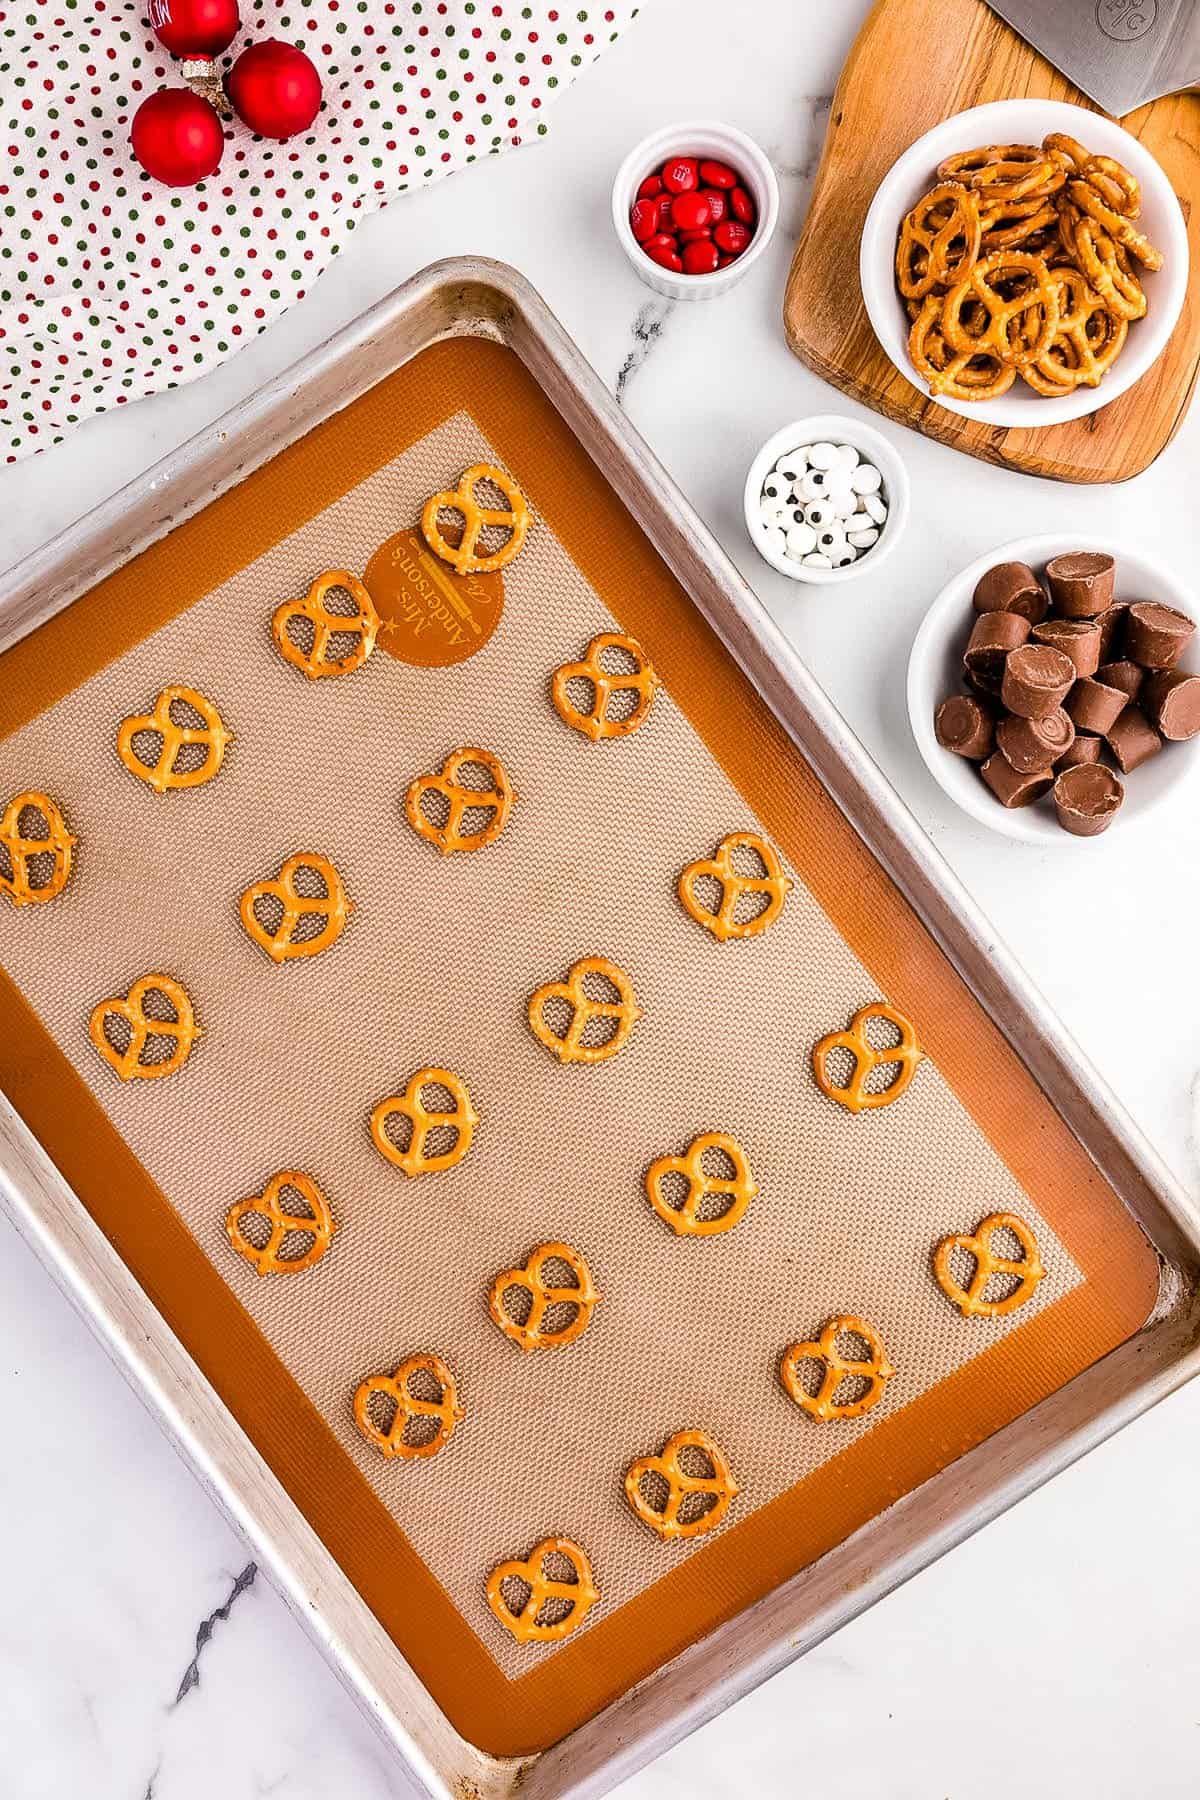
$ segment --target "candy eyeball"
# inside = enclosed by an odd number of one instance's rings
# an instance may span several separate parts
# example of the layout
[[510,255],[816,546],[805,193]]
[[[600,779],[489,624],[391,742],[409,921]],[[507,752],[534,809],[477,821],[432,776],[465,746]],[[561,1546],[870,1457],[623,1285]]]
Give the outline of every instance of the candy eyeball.
[[877,544],[888,517],[887,497],[880,471],[852,445],[821,441],[796,447],[778,458],[762,484],[759,507],[760,546],[774,556],[814,568],[841,569],[851,566]]

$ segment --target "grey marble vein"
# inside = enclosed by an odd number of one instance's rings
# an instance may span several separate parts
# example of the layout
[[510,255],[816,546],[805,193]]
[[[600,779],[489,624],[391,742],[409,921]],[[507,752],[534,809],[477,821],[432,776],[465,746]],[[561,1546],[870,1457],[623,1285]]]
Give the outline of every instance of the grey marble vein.
[[[212,1636],[216,1623],[227,1621],[238,1598],[252,1586],[257,1574],[256,1564],[250,1561],[238,1575],[226,1600],[202,1621],[196,1631],[194,1656],[183,1674],[174,1700],[171,1704],[172,1710],[200,1683],[199,1664],[204,1650]],[[152,1800],[153,1776],[145,1800]]]
[[639,310],[632,324],[633,342],[617,375],[615,397],[618,405],[623,405],[628,386],[634,377],[645,364],[652,351],[660,340],[667,322],[674,309],[674,302],[664,299],[646,302]]

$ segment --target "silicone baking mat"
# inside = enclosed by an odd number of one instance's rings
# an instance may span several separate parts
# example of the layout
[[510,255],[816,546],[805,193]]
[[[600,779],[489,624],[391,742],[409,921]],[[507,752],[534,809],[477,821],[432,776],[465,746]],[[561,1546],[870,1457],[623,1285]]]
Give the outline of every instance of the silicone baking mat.
[[[456,1726],[497,1755],[544,1747],[703,1632],[749,1603],[1130,1334],[1155,1301],[1153,1252],[510,351],[476,339],[436,345],[0,658],[0,796],[36,785],[56,796],[80,839],[77,874],[59,901],[0,919],[0,1081]],[[502,576],[462,584],[424,554],[411,530],[425,498],[477,460],[496,460],[521,482],[535,513],[527,547]],[[632,1516],[620,1491],[623,1469],[679,1429],[700,1425],[726,1450],[741,1490],[722,1529],[689,1544],[663,1545]],[[275,655],[266,627],[275,606],[331,566],[364,572],[392,628],[362,672],[312,685]],[[238,927],[237,897],[299,849],[330,855],[357,906],[343,940],[313,963],[274,968]],[[386,1464],[355,1433],[349,1403],[358,1380],[431,1349],[457,1374],[468,1415],[446,1450],[428,1464]],[[574,1535],[589,1549],[602,1598],[583,1629],[560,1645],[517,1647],[486,1609],[488,1570],[549,1534]],[[570,1348],[525,1358],[487,1319],[487,1285],[543,1239],[564,1239],[586,1254],[602,1297],[588,1332]],[[798,885],[762,938],[720,945],[677,905],[675,875],[729,832],[759,828],[779,846]],[[113,751],[118,722],[179,681],[208,694],[236,735],[222,773],[208,788],[160,797],[130,778]],[[153,968],[183,981],[206,1033],[181,1075],[123,1087],[86,1041],[90,1007]],[[818,1425],[787,1400],[776,1378],[780,1350],[839,1312],[859,1312],[880,1330],[898,1374],[862,1421]],[[598,1067],[561,1067],[527,1031],[530,992],[592,953],[611,956],[630,974],[645,1014],[621,1055]],[[647,724],[632,738],[595,746],[565,727],[548,702],[549,675],[600,630],[635,632],[666,682]],[[812,1043],[880,996],[913,1018],[928,1058],[897,1105],[855,1119],[820,1094],[808,1069]],[[939,1238],[1009,1209],[1034,1227],[1048,1273],[1032,1302],[1006,1319],[962,1320],[932,1282],[929,1254]],[[340,1229],[324,1262],[297,1277],[260,1281],[224,1242],[224,1211],[282,1167],[306,1168],[328,1193]],[[500,841],[469,857],[440,858],[403,820],[407,784],[465,742],[499,753],[519,796]],[[744,1144],[760,1189],[744,1222],[724,1238],[678,1240],[649,1210],[641,1184],[649,1161],[715,1129]],[[459,1072],[482,1118],[471,1152],[455,1170],[407,1182],[369,1144],[369,1109],[428,1062]]]

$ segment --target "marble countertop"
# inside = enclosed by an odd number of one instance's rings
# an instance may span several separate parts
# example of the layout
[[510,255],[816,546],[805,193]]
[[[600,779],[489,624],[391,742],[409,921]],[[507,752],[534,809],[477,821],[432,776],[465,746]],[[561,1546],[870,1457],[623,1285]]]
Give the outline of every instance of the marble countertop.
[[[902,670],[921,613],[948,575],[993,544],[1036,531],[1100,531],[1153,551],[1186,576],[1200,568],[1200,406],[1160,461],[1137,481],[1111,489],[1067,488],[995,470],[884,423],[912,474],[913,516],[905,539],[881,571],[838,590],[797,588],[757,559],[739,518],[743,471],[764,437],[791,418],[845,404],[787,353],[778,318],[790,247],[803,219],[836,77],[868,0],[757,0],[752,27],[736,33],[718,0],[653,0],[630,32],[559,104],[548,140],[402,201],[366,224],[306,302],[205,381],[94,422],[57,449],[0,475],[5,559],[35,547],[427,262],[460,251],[503,257],[530,276],[740,568],[1100,1071],[1183,1183],[1200,1191],[1196,921],[1200,816],[1193,802],[1090,845],[1018,845],[958,815],[920,764],[904,718]],[[622,1800],[714,1800],[836,1791],[840,1800],[982,1800],[1193,1796],[1200,1721],[1199,1383],[1120,1435],[627,1784]],[[225,1523],[15,1233],[0,1223],[0,1512],[10,1547],[0,1617],[0,1792],[6,1800],[379,1800],[407,1792],[390,1758],[255,1569],[249,1548]],[[652,127],[684,114],[727,117],[767,147],[782,180],[782,227],[766,259],[732,295],[711,305],[667,304],[641,286],[611,237],[608,183],[625,149]],[[1078,869],[1086,857],[1092,873],[1082,904]],[[1123,978],[1105,981],[1118,944]]]

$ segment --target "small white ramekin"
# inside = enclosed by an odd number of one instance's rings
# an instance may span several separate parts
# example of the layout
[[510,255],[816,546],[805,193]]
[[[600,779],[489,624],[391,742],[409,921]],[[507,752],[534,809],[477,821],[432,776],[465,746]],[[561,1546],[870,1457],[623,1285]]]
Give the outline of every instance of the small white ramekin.
[[[907,522],[910,500],[910,486],[907,471],[899,453],[881,433],[861,421],[843,415],[817,415],[796,421],[775,432],[762,447],[749,468],[744,491],[744,515],[750,539],[766,563],[791,579],[816,585],[841,585],[877,568],[895,546]],[[822,569],[777,554],[768,546],[758,510],[763,484],[775,463],[786,452],[821,441],[851,444],[880,471],[888,515],[877,542],[852,563],[840,568]]]
[[[644,139],[630,152],[618,170],[612,189],[612,217],[617,238],[635,271],[646,285],[667,298],[689,300],[713,299],[737,284],[761,255],[775,232],[779,215],[779,191],[775,172],[767,156],[751,138],[736,128],[720,122],[701,120],[668,125]],[[723,161],[736,171],[754,201],[758,221],[751,244],[736,261],[707,275],[678,274],[653,262],[634,238],[629,216],[640,183],[672,155],[687,155]]]

